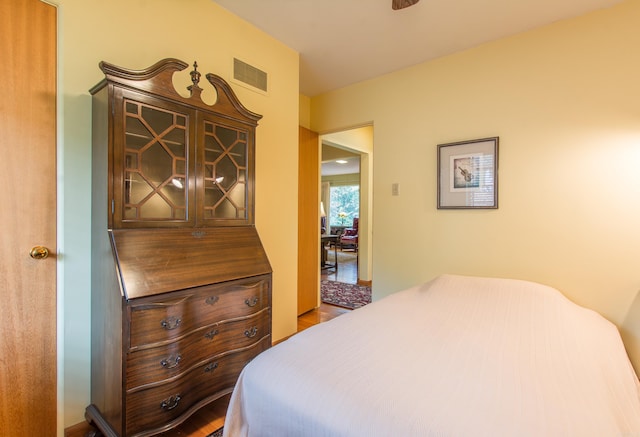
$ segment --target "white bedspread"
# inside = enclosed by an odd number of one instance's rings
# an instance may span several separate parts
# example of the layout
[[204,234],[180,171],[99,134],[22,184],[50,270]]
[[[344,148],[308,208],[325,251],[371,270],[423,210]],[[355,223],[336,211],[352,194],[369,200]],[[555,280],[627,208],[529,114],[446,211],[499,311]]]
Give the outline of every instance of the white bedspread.
[[553,288],[523,281],[445,275],[421,286],[402,291],[354,311],[308,329],[256,357],[243,371],[233,393],[224,428],[225,437],[257,436],[290,437],[349,436],[640,436],[640,387],[616,327],[595,312],[575,305]]

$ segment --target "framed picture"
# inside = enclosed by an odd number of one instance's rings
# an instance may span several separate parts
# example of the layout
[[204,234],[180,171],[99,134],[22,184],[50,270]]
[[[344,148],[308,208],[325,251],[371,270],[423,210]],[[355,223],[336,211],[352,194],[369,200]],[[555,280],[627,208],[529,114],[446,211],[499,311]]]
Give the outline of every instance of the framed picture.
[[486,138],[438,145],[438,184],[437,209],[498,209],[498,137]]

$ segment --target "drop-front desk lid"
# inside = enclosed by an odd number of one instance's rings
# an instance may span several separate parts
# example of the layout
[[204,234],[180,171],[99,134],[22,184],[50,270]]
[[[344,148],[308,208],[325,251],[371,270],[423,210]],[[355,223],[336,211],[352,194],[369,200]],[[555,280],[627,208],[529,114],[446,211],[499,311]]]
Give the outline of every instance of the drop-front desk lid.
[[230,227],[187,229],[119,229],[109,231],[112,246],[124,298],[130,299],[154,295],[161,293],[259,275],[271,273],[271,267],[256,230],[252,227]]

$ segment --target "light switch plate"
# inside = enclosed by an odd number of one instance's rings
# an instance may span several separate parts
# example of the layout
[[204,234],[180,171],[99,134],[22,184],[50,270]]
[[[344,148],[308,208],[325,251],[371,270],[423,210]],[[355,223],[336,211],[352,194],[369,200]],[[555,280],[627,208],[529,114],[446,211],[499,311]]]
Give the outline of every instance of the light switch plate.
[[399,183],[393,183],[392,186],[392,195],[394,196],[398,196],[399,194]]

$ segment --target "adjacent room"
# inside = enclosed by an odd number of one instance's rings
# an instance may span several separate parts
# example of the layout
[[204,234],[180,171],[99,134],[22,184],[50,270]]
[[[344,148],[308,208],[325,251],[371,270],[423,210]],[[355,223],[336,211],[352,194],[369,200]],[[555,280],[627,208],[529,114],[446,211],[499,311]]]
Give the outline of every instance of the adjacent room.
[[[358,130],[322,137],[320,212],[321,218],[320,238],[321,260],[320,299],[322,303],[353,309],[363,306],[371,302],[371,282],[360,278],[359,268],[361,256],[359,249],[359,236],[361,177],[360,167],[361,163],[361,154],[345,145],[331,144],[329,139],[345,138],[347,143],[355,137]],[[361,255],[364,263],[370,255],[365,252]]]

